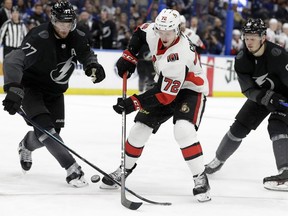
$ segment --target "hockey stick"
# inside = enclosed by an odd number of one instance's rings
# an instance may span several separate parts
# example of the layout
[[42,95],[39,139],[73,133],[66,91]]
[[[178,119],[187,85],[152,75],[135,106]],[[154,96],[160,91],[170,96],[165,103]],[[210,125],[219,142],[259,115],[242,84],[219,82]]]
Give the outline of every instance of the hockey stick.
[[[121,146],[121,186],[122,184],[121,191],[121,204],[130,209],[137,209],[144,203],[138,202],[134,202],[127,199],[125,192],[125,151],[126,131],[126,113],[124,109],[122,112],[122,127]],[[127,95],[127,73],[126,71],[123,75],[122,97],[123,100],[125,100]]]
[[[84,162],[108,178],[116,184],[122,188],[120,183],[117,181],[104,171],[93,164],[84,158],[64,144],[64,142],[56,137],[48,131],[44,129],[28,117],[25,113],[21,107],[20,110],[16,112],[20,115],[28,122],[34,127],[36,128],[44,134],[45,134],[53,140],[62,146],[74,155],[76,156]],[[126,187],[125,186],[125,190],[139,199],[151,204],[164,205],[171,205],[171,203],[163,202],[158,202],[152,201],[141,196],[137,194],[131,190]],[[135,206],[129,206],[132,208]],[[131,209],[134,210],[136,209]]]
[[[229,68],[220,67],[213,65],[201,62],[201,65],[208,66],[206,67],[211,67],[222,70],[230,71]],[[234,70],[230,70],[234,72],[236,71]]]

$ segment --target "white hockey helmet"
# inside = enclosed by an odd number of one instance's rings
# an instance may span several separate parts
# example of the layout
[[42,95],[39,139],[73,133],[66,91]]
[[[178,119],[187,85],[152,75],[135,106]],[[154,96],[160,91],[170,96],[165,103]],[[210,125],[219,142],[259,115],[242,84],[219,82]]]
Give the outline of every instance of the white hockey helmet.
[[175,30],[176,34],[178,35],[180,31],[179,32],[180,22],[181,24],[180,16],[179,12],[175,10],[169,9],[163,9],[156,18],[155,21],[155,26],[156,30],[165,31]]
[[180,17],[180,21],[181,23],[185,23],[186,26],[186,19],[184,15],[181,15]]

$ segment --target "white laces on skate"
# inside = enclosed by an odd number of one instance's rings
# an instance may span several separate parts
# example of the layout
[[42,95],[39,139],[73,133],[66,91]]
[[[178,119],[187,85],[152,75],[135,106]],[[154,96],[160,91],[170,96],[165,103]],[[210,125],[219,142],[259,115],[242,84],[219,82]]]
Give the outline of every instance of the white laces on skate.
[[28,162],[32,162],[31,151],[30,151],[24,146],[25,145],[21,143],[19,147],[19,156],[21,161]]
[[88,183],[84,177],[85,176],[81,176],[80,178],[73,179],[68,183],[74,187],[79,188],[83,187],[88,186]]
[[194,185],[193,193],[196,198],[199,202],[206,202],[211,200],[210,194],[209,189],[210,191],[210,188],[207,177],[205,173],[203,173],[196,176],[194,176]]
[[67,177],[66,179],[67,183],[73,186],[78,188],[83,187],[88,185],[88,183],[84,177],[84,172],[82,171],[80,166],[75,162],[75,163],[70,166],[67,170]]

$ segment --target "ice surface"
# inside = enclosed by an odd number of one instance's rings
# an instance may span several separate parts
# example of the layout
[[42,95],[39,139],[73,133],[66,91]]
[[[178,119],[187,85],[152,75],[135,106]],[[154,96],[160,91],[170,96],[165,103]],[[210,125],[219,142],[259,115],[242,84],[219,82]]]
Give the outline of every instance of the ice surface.
[[[169,216],[204,215],[229,215],[238,216],[287,214],[288,206],[288,193],[269,191],[263,188],[262,182],[263,178],[277,173],[271,144],[267,131],[267,118],[257,130],[253,131],[243,142],[239,149],[227,162],[219,172],[209,177],[210,181],[212,202],[198,203],[192,194],[193,183],[191,174],[174,139],[172,121],[169,121],[162,126],[156,135],[152,135],[144,149],[142,157],[139,159],[137,168],[127,180],[126,185],[129,189],[144,197],[155,201],[172,202],[172,206],[159,206],[145,203],[136,211],[128,210],[120,204],[120,191],[104,191],[99,188],[99,183],[95,184],[91,183],[87,188],[72,188],[65,182],[66,172],[44,147],[32,153],[33,161],[32,169],[24,175],[21,170],[17,152],[18,144],[30,128],[19,115],[11,116],[1,108],[0,113],[1,126],[0,135],[1,139],[0,148],[0,216],[61,216],[124,215],[158,216],[163,215]],[[70,96],[66,97],[66,125],[61,134],[65,144],[96,166],[108,173],[115,170],[120,165],[121,137],[121,116],[114,113],[112,106],[116,100],[116,96]],[[234,120],[235,115],[245,100],[244,98],[208,98],[206,109],[198,134],[204,151],[205,162],[207,163],[214,157],[216,149],[220,141]],[[76,157],[77,162],[82,166],[88,180],[93,175],[99,173]],[[134,113],[127,116],[127,136],[133,123]],[[127,193],[128,199],[138,201],[138,199]],[[5,95],[0,95],[1,102]]]

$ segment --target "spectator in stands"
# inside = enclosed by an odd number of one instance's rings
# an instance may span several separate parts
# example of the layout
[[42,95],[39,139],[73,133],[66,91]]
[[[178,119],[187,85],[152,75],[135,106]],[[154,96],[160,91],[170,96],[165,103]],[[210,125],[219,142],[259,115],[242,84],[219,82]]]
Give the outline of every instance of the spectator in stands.
[[230,54],[233,55],[239,54],[238,53],[243,47],[243,42],[241,38],[241,34],[240,30],[236,29],[235,28],[232,32],[232,37],[231,52]]
[[11,0],[4,0],[3,3],[3,8],[0,9],[0,28],[1,28],[5,21],[6,21],[11,18],[11,14],[13,5],[13,1]]
[[130,39],[132,35],[132,33],[126,29],[126,28],[122,26],[118,32],[117,43],[117,49],[123,50],[127,49],[127,47],[129,43]]
[[222,25],[222,23],[221,19],[220,19],[216,17],[215,16],[213,28],[211,33],[216,37],[218,41],[224,45],[225,37],[225,31]]
[[276,36],[275,32],[277,29],[278,22],[277,19],[273,18],[272,17],[269,21],[268,25],[269,27],[268,26],[266,33],[267,31],[267,35],[266,40],[271,41],[269,42],[275,43],[276,41]]
[[[104,8],[101,10],[100,19],[101,20],[95,21],[95,27],[96,25],[99,29],[97,30],[98,32],[95,38],[95,41],[94,48],[109,49],[115,49],[117,45],[117,38],[116,25],[114,21],[110,18],[108,12],[106,8]],[[97,42],[100,41],[100,43]]]
[[275,13],[275,18],[277,18],[277,19],[282,21],[283,23],[288,21],[288,1],[286,0],[278,0],[278,8],[277,6],[278,10]]
[[88,12],[84,11],[83,12],[82,11],[78,17],[77,25],[77,29],[78,29],[84,32],[86,36],[90,46],[92,47],[93,43],[92,33],[91,32],[93,21],[91,20],[91,16]]
[[198,53],[202,53],[206,48],[204,44],[200,38],[193,30],[186,27],[186,19],[182,14],[180,17],[181,22],[180,27],[181,32],[186,35],[188,36],[191,41],[196,47],[197,54]]
[[283,37],[285,41],[285,49],[288,53],[288,21],[282,25],[282,30],[281,37]]
[[223,45],[217,38],[215,34],[212,30],[212,27],[210,26],[205,30],[204,35],[202,40],[206,48],[203,52],[205,54],[222,54],[223,46]]
[[34,5],[33,11],[30,17],[30,19],[36,20],[35,21],[35,22],[37,26],[41,24],[49,21],[44,12],[43,6],[42,3],[38,2]]
[[85,0],[70,0],[70,2],[72,5],[77,7],[78,11],[80,11],[80,14],[82,12],[85,2]]
[[241,28],[243,25],[245,21],[243,18],[241,13],[240,12],[239,13],[237,9],[238,7],[238,1],[236,1],[237,3],[232,4],[232,9],[234,13],[234,28],[241,29]]
[[27,14],[29,14],[29,11],[31,11],[31,7],[30,9],[27,3],[27,1],[23,0],[17,0],[17,4],[16,4],[18,8],[18,10],[20,14],[20,16],[24,19]]

